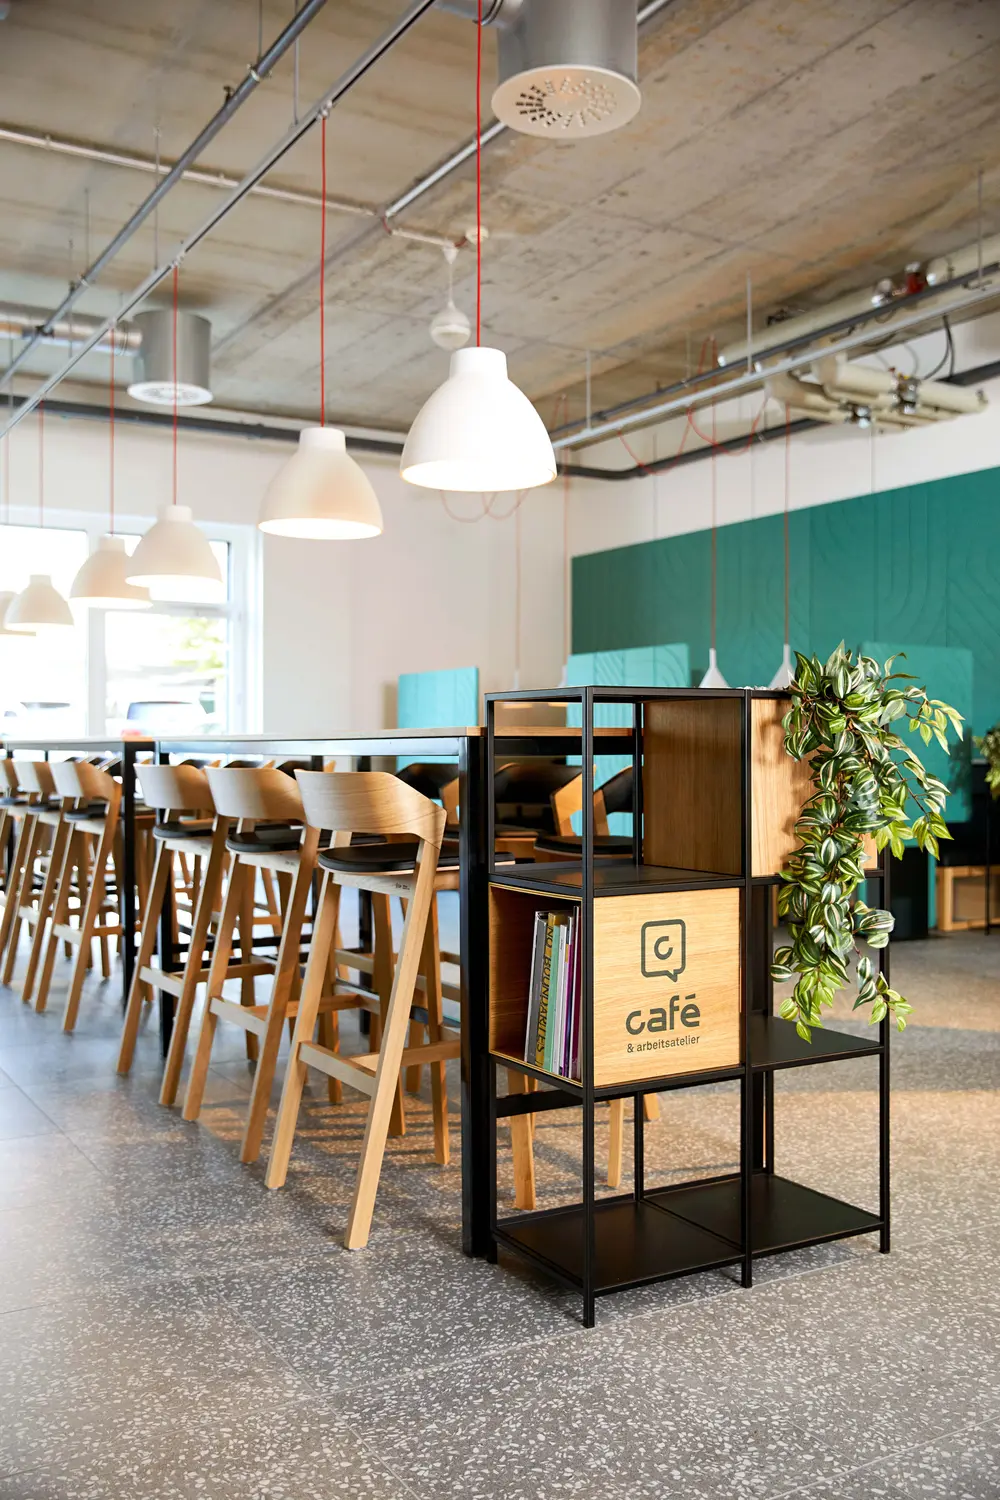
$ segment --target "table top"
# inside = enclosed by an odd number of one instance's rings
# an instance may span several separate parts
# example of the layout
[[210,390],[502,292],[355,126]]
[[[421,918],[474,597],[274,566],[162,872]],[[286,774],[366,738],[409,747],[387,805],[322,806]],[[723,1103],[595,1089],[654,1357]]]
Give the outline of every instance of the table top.
[[151,750],[156,743],[152,737],[95,737],[81,736],[73,738],[50,739],[42,737],[4,736],[0,743],[5,750],[31,749],[44,752],[53,751],[118,751],[126,743],[138,749]]

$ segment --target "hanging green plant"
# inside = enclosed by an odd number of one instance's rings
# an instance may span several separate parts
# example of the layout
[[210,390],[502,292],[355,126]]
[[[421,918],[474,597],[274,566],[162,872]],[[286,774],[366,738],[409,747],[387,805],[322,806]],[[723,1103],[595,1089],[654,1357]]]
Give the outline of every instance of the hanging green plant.
[[984,757],[987,764],[985,781],[994,799],[1000,796],[1000,723],[989,730],[984,736],[974,739],[975,746]]
[[949,791],[896,731],[905,717],[926,746],[934,739],[948,752],[948,730],[962,738],[962,716],[947,704],[932,699],[907,674],[892,672],[895,656],[883,665],[868,656],[854,656],[842,643],[825,663],[796,653],[796,676],[790,687],[793,705],[783,720],[786,753],[798,760],[809,759],[815,793],[803,808],[795,829],[799,844],[783,873],[777,911],[786,922],[791,942],[775,951],[771,972],[777,982],[795,979],[795,987],[778,1012],[807,1040],[840,989],[851,982],[850,962],[857,954],[855,1010],[869,1005],[872,1025],[891,1015],[901,1031],[912,1008],[891,986],[864,949],[885,948],[895,920],[890,912],[868,906],[855,895],[865,878],[865,838],[873,836],[876,847],[901,858],[906,838],[937,856],[939,839],[951,838],[942,814]]

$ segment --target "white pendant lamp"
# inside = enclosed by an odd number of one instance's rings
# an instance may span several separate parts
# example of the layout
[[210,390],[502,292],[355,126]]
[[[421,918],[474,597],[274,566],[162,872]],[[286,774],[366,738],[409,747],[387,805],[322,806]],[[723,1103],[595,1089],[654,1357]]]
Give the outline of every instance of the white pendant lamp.
[[556,477],[557,467],[553,448],[543,422],[530,401],[508,377],[506,357],[502,351],[481,345],[482,260],[481,169],[482,127],[481,93],[482,49],[482,1],[477,30],[476,129],[476,170],[477,192],[476,245],[477,268],[476,347],[456,350],[451,357],[449,378],[429,397],[414,421],[405,443],[400,469],[403,479],[416,486],[448,492],[494,492],[527,490],[547,484]]
[[322,540],[357,539],[379,535],[383,529],[382,513],[375,491],[361,467],[347,454],[345,434],[337,428],[311,427],[300,432],[298,451],[276,474],[265,494],[258,528],[266,533],[286,537]]
[[28,586],[17,594],[7,608],[4,621],[6,629],[14,633],[33,633],[53,627],[73,626],[74,620],[67,601],[52,584],[51,576],[46,574],[30,575]]
[[80,601],[91,607],[133,610],[148,607],[151,603],[149,588],[132,585],[126,579],[132,564],[126,553],[123,538],[108,534],[99,539],[96,551],[87,558],[77,573],[70,590],[70,599]]
[[[54,586],[49,574],[35,574],[30,576],[28,585],[15,596],[6,609],[4,620],[5,628],[11,632],[32,634],[39,630],[47,631],[51,627],[73,626],[74,622],[68,603]],[[38,405],[39,469],[39,528],[44,529],[44,403]]]
[[219,599],[222,580],[219,564],[204,533],[194,524],[190,507],[172,503],[164,509],[151,529],[143,536],[127,564],[126,577],[129,584],[156,588],[159,593],[194,602],[203,602]]
[[383,518],[376,494],[362,468],[347,454],[345,433],[325,425],[326,400],[325,377],[325,262],[326,258],[327,118],[324,113],[321,122],[321,213],[319,283],[319,351],[320,425],[301,430],[297,451],[272,479],[264,498],[257,528],[268,534],[307,540],[353,540],[377,536],[383,531]]
[[712,417],[711,498],[711,639],[708,668],[699,685],[702,688],[729,688],[728,683],[718,668],[716,646],[717,600],[717,485],[716,462],[716,412],[713,404]]
[[33,630],[22,629],[16,630],[8,628],[6,621],[7,610],[16,596],[13,591],[0,591],[0,636],[14,636],[25,637],[34,634]]
[[174,265],[172,283],[174,328],[173,351],[173,381],[174,385],[172,503],[164,509],[150,530],[143,536],[127,564],[126,581],[130,585],[155,589],[160,596],[191,602],[210,602],[220,598],[222,591],[222,577],[218,562],[205,535],[194,523],[191,507],[177,504],[178,486],[178,431],[177,364],[178,268]]
[[88,557],[77,572],[70,590],[70,599],[81,601],[89,606],[130,610],[140,609],[151,605],[149,589],[135,586],[127,582],[129,564],[123,539],[114,535],[115,467],[115,351],[116,329],[112,329],[109,375],[109,428],[110,450],[109,483],[109,534],[99,540],[97,550]]
[[768,686],[773,690],[787,690],[795,679],[795,667],[792,661],[789,639],[790,633],[790,546],[789,523],[790,471],[790,408],[786,403],[785,412],[785,474],[783,522],[784,528],[784,637],[782,662]]
[[452,353],[449,377],[428,399],[411,427],[402,453],[401,472],[403,479],[419,487],[460,492],[492,492],[525,490],[547,484],[556,477],[557,467],[552,445],[542,420],[528,398],[508,379],[506,356],[500,350],[478,346]]

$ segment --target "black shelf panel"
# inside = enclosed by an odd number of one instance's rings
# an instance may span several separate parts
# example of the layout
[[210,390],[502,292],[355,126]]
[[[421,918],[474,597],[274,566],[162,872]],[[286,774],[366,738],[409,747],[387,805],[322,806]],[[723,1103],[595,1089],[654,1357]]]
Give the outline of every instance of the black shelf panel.
[[[593,888],[595,896],[637,894],[660,891],[738,888],[743,884],[742,876],[674,867],[642,865],[620,860],[594,861]],[[553,894],[579,895],[583,885],[583,866],[581,862],[523,863],[511,869],[496,870],[490,878],[494,884],[525,888]]]
[[[866,1211],[776,1175],[760,1172],[753,1174],[751,1198],[751,1249],[756,1257],[880,1230],[881,1220]],[[740,1177],[736,1176],[648,1193],[646,1200],[672,1217],[679,1216],[736,1247],[740,1241]]]
[[778,1017],[752,1012],[749,1017],[749,1058],[752,1071],[774,1070],[875,1055],[882,1051],[877,1030],[869,1038],[813,1027],[811,1043],[797,1036],[794,1024]]
[[[599,1102],[704,1085],[738,1080],[744,1071],[739,1064],[731,1068],[702,1070],[688,1073],[660,1076],[595,1087],[594,1098]],[[572,1092],[583,1099],[584,1089],[581,1081],[546,1071],[511,1054],[492,1049],[489,1056],[498,1065],[536,1078],[541,1082]]]
[[[599,1295],[738,1262],[739,1253],[727,1240],[683,1217],[663,1212],[649,1203],[626,1198],[595,1204],[595,1294]],[[498,1244],[508,1247],[575,1286],[582,1286],[584,1217],[582,1204],[500,1223],[495,1232]]]

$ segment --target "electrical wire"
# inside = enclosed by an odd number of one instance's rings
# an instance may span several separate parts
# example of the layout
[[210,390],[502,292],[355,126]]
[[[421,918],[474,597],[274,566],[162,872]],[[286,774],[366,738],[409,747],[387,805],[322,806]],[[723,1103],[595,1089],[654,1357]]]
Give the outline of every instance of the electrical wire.
[[172,289],[173,309],[172,332],[173,415],[172,432],[172,496],[174,506],[178,504],[178,402],[177,379],[178,368],[177,347],[179,268],[175,263],[172,274]]
[[111,331],[109,380],[109,429],[110,451],[109,478],[109,534],[113,537],[115,533],[115,348],[117,329],[115,324]]
[[791,443],[791,407],[786,403],[785,408],[785,474],[783,523],[784,545],[784,644],[790,643],[790,530],[789,517],[790,495]]
[[946,315],[942,317],[942,324],[945,335],[945,349],[941,359],[934,369],[919,378],[926,380],[935,378],[950,359],[949,380],[954,373],[955,359],[955,349],[953,336],[949,320]]
[[476,304],[476,346],[481,347],[482,260],[482,109],[481,100],[482,64],[483,0],[478,0],[476,79],[476,223],[477,227],[476,244],[477,267]]
[[324,111],[321,121],[321,218],[319,284],[319,323],[320,395],[320,427],[325,426],[326,411],[325,362],[325,278],[327,199],[327,115]]
[[39,529],[44,528],[44,400],[38,404],[38,430],[39,452],[38,462],[39,474],[38,488],[39,498]]

